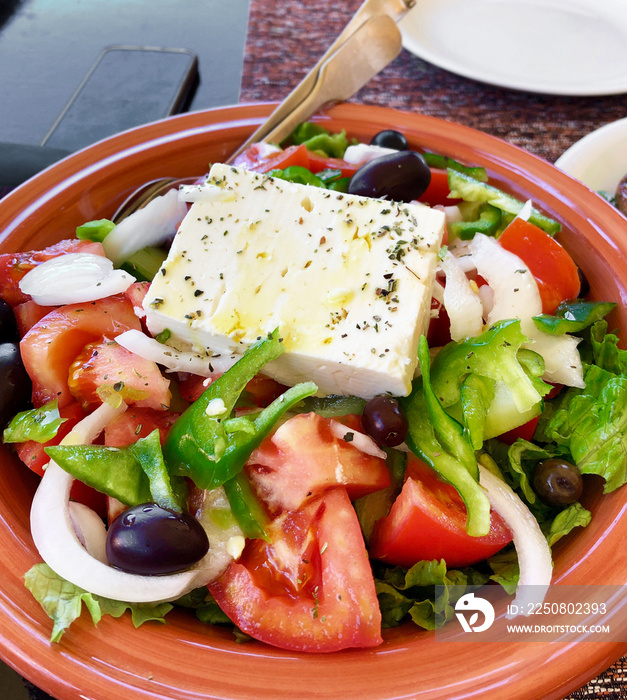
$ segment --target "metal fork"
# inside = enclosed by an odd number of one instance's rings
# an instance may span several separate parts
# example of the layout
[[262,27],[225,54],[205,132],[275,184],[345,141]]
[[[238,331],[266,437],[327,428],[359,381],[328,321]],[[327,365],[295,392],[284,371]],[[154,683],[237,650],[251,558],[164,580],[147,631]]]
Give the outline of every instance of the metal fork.
[[[279,143],[285,139],[299,123],[305,121],[323,107],[348,99],[399,55],[402,48],[401,35],[396,23],[415,5],[416,0],[365,0],[345,28],[313,68],[298,85],[273,112],[267,120],[225,161],[230,163],[253,143],[261,141]],[[113,215],[112,220],[117,223],[156,197],[181,184],[187,184],[198,180],[201,176],[182,179],[164,177],[144,184],[129,196]]]

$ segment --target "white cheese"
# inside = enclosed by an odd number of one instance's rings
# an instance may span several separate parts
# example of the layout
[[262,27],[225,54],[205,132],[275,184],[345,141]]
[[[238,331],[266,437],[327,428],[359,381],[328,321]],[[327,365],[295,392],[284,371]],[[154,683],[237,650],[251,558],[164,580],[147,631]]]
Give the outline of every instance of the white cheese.
[[146,321],[153,335],[169,328],[173,345],[185,344],[194,351],[221,354],[241,353],[259,338],[278,328],[287,351],[267,368],[267,373],[289,386],[304,380],[315,381],[321,394],[338,393],[368,397],[387,392],[396,395],[407,395],[417,362],[417,341],[428,325],[432,284],[444,227],[444,214],[421,205],[404,204],[354,196],[287,182],[257,173],[216,163],[207,180],[209,186],[220,187],[234,195],[221,201],[196,201],[181,224],[168,257],[145,298]]

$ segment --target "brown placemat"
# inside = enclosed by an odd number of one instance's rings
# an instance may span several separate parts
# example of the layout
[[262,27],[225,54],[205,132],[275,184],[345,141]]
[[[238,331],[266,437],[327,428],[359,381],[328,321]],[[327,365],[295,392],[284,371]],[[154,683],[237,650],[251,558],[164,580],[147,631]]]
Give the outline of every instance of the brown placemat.
[[[403,109],[462,123],[502,138],[552,162],[577,140],[598,127],[627,115],[627,96],[591,97],[570,97],[532,94],[491,86],[461,77],[436,67],[405,51],[350,101]],[[252,0],[240,101],[267,101],[283,99],[323,53],[360,4],[359,0],[336,3],[329,0],[307,3],[296,0]],[[490,51],[489,37],[477,36],[477,50]]]
[[[570,97],[534,94],[495,87],[461,77],[436,67],[404,50],[399,57],[357,94],[351,101],[412,111],[464,124],[501,138],[553,162],[570,146],[592,130],[627,115],[627,96],[589,97]],[[296,0],[252,0],[240,100],[246,102],[282,100],[315,63],[360,5],[360,0],[339,3],[323,0],[313,3]],[[588,684],[571,695],[568,700],[598,699],[617,700],[627,697],[627,656]],[[477,36],[477,50],[490,51],[489,37]]]

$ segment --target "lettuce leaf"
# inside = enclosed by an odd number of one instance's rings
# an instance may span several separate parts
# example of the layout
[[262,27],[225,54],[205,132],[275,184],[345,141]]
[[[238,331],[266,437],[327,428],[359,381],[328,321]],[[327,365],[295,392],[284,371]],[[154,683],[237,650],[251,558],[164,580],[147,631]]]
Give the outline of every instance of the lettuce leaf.
[[58,642],[64,633],[76,619],[80,617],[84,603],[96,626],[105,614],[117,618],[128,610],[131,612],[133,625],[137,627],[149,620],[165,622],[164,617],[173,607],[170,603],[150,604],[133,604],[109,599],[92,594],[78,587],[59,576],[44,562],[32,567],[25,575],[25,585],[46,613],[54,621],[50,639],[51,642]]
[[558,513],[553,520],[548,523],[543,527],[550,548],[563,537],[569,533],[576,527],[585,527],[591,522],[591,513],[580,504],[576,502]]
[[541,439],[554,442],[567,448],[583,474],[597,474],[605,479],[604,493],[611,492],[627,483],[627,351],[618,348],[616,336],[605,332],[607,327],[606,321],[599,321],[590,328],[588,349],[595,364],[586,364],[584,373],[585,389],[568,389],[551,409],[542,423],[540,434]]
[[[487,582],[487,576],[472,568],[461,570],[448,570],[444,560],[420,561],[408,570],[401,567],[388,568],[375,566],[375,584],[381,610],[383,627],[396,627],[409,616],[414,623],[427,630],[438,629],[454,617],[454,606],[457,599],[470,588],[477,588]],[[436,596],[436,586],[444,586],[440,594]]]

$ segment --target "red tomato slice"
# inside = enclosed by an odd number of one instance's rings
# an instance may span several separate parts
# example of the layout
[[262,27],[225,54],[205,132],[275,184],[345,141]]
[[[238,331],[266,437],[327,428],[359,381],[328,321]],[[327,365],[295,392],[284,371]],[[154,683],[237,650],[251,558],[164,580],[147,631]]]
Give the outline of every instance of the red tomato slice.
[[274,169],[284,169],[290,166],[299,166],[308,168],[309,162],[308,151],[304,145],[292,146],[272,154],[264,158],[259,157],[258,152],[252,152],[246,156],[249,160],[249,168],[255,171],[264,173]]
[[342,159],[321,155],[312,152],[308,152],[309,164],[308,168],[311,172],[316,173],[329,169],[332,170],[340,170],[343,177],[351,177],[364,163],[356,164],[350,163]]
[[33,382],[33,402],[35,406],[40,406],[54,399],[58,399],[60,408],[73,400],[68,384],[68,374],[69,368],[83,348],[89,343],[100,339],[105,335],[112,338],[125,330],[134,329],[140,330],[141,326],[130,302],[123,295],[115,295],[101,300],[56,308],[32,327],[22,339],[20,346],[23,363]]
[[580,280],[577,267],[567,251],[554,239],[538,227],[520,218],[516,218],[507,227],[498,239],[499,243],[507,250],[521,258],[526,264],[536,280],[542,301],[542,312],[548,314],[553,314],[562,301],[576,298],[580,291]]
[[445,307],[437,300],[432,297],[431,304],[431,311],[437,311],[439,315],[431,317],[428,328],[427,337],[429,347],[442,347],[451,341],[450,328],[450,319]]
[[499,440],[509,445],[513,444],[519,438],[523,439],[527,441],[532,441],[539,419],[538,415],[529,421],[518,427],[504,433],[498,436]]
[[473,564],[496,553],[512,540],[512,535],[500,516],[493,511],[491,515],[491,532],[483,537],[471,537],[465,531],[466,509],[456,490],[451,486],[440,481],[432,470],[415,458],[409,458],[407,470],[407,476],[401,492],[392,507],[390,514],[375,523],[369,546],[371,557],[391,564],[409,567],[422,560],[444,559],[449,567],[459,567]]
[[268,172],[274,169],[284,169],[291,166],[303,166],[315,174],[325,169],[340,170],[343,177],[351,177],[360,166],[347,162],[342,159],[317,154],[308,150],[305,144],[289,147],[279,152],[274,153],[266,157],[261,157],[259,149],[256,145],[251,146],[247,151],[236,159],[234,165],[243,165],[249,169],[259,172]]
[[[246,386],[245,391],[256,407],[265,407],[271,403],[276,398],[286,391],[287,387],[278,383],[273,379],[264,375],[259,374],[250,381]],[[181,396],[190,403],[198,399],[211,382],[211,378],[207,378],[196,375],[188,374],[179,380],[178,385]],[[214,378],[220,376],[216,374]]]
[[60,242],[42,250],[4,254],[0,255],[0,298],[4,299],[9,305],[14,306],[29,300],[30,296],[23,293],[19,288],[19,283],[26,273],[39,264],[49,259],[68,253],[89,253],[104,256],[104,250],[101,243],[72,239],[59,241]]
[[135,309],[137,309],[136,313],[139,317],[144,315],[142,304],[150,286],[150,282],[144,281],[139,281],[130,285],[124,293],[125,297],[129,300]]
[[240,559],[230,564],[225,573],[208,587],[221,608],[240,629],[254,638],[280,648],[308,652],[330,652],[352,647],[371,647],[381,643],[381,617],[372,574],[356,514],[343,488],[335,488],[316,498],[308,500],[298,512],[280,515],[268,525],[269,541],[249,540]]
[[160,432],[160,438],[163,443],[171,426],[180,414],[172,411],[155,410],[150,408],[141,408],[136,406],[128,409],[108,424],[104,429],[105,445],[113,447],[122,447],[134,443],[139,439],[147,436],[157,428]]
[[30,299],[15,306],[13,310],[15,315],[20,337],[22,337],[37,323],[45,316],[57,307],[40,306]]
[[314,413],[296,415],[279,427],[273,435],[269,436],[251,456],[246,467],[250,481],[259,498],[266,503],[271,513],[297,510],[307,497],[335,486],[345,486],[351,499],[355,499],[388,486],[390,482],[389,472],[383,459],[363,452],[349,442],[334,436],[331,429],[331,420]]
[[429,185],[425,192],[417,200],[433,206],[439,205],[448,206],[455,204],[462,200],[449,197],[450,192],[447,171],[431,168],[431,180]]
[[105,338],[85,346],[70,366],[68,372],[68,384],[70,392],[86,409],[92,409],[103,403],[104,398],[102,393],[119,394],[127,404],[161,410],[168,408],[171,400],[170,383],[163,375],[155,362],[139,357],[113,341]]

